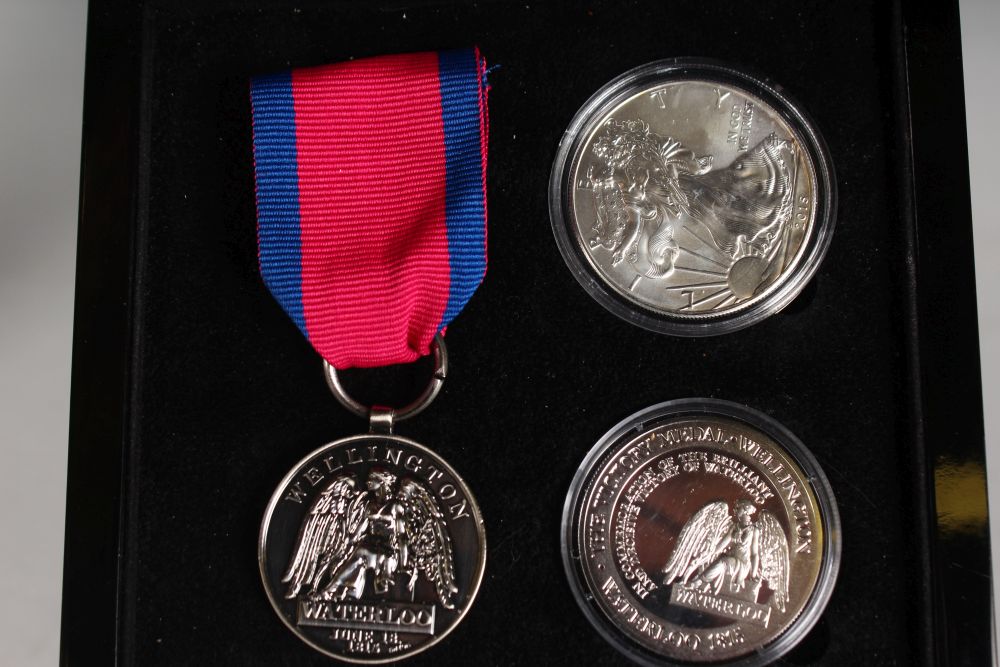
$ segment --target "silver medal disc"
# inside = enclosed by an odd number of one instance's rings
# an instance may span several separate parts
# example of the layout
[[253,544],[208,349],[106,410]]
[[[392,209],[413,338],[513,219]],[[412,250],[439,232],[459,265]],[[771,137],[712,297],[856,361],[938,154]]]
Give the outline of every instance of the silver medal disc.
[[706,399],[690,399],[660,404],[636,414],[613,428],[589,453],[574,480],[564,509],[562,542],[565,567],[576,599],[596,629],[631,659],[646,665],[705,663],[760,665],[771,663],[798,643],[818,619],[832,591],[840,559],[839,518],[831,490],[815,460],[790,432],[760,413],[732,403]]
[[283,622],[308,645],[332,657],[357,663],[382,663],[403,659],[431,647],[452,631],[468,611],[479,589],[485,567],[485,536],[479,508],[465,483],[445,461],[428,449],[408,439],[392,435],[368,434],[340,440],[322,447],[303,459],[283,480],[269,502],[261,528],[258,553],[260,570],[268,597]]
[[787,97],[764,82],[727,67],[705,62],[663,61],[632,70],[605,86],[581,108],[562,140],[550,181],[550,213],[559,248],[575,276],[601,304],[625,319],[657,331],[682,335],[711,335],[743,328],[777,311],[797,295],[817,267],[829,243],[833,218],[834,190],[828,153],[813,126]]

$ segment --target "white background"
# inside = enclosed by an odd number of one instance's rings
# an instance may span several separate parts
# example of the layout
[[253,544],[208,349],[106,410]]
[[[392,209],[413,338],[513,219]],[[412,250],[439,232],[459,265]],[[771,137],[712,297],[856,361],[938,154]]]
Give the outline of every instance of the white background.
[[[0,662],[21,667],[56,665],[58,650],[74,272],[86,17],[86,0],[0,0],[0,532]],[[996,437],[1000,423],[1000,300],[992,289],[1000,277],[1000,224],[997,191],[1000,145],[995,121],[1000,115],[1000,0],[961,0],[969,129],[988,460],[993,476],[991,483],[994,553],[1000,545],[1000,448]]]

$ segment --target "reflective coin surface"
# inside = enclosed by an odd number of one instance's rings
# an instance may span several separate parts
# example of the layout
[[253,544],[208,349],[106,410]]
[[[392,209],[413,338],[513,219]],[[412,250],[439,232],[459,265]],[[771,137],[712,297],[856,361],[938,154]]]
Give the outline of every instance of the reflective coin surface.
[[305,458],[285,477],[270,501],[262,525],[259,544],[260,571],[270,602],[286,625],[307,644],[330,656],[351,662],[380,663],[402,659],[427,649],[451,632],[473,604],[485,567],[485,538],[480,510],[466,485],[445,461],[423,446],[399,436],[371,434],[349,438],[326,445]]
[[584,611],[601,633],[629,656],[645,664],[733,662],[764,665],[791,648],[816,621],[831,592],[839,560],[839,522],[830,489],[811,456],[780,425],[770,434],[746,421],[768,418],[732,404],[708,400],[676,402],[648,410],[610,432],[589,455],[572,487],[564,515],[564,559],[571,584]]
[[[553,179],[558,181],[553,219],[568,262],[579,262],[584,272],[604,285],[604,303],[631,304],[681,324],[671,333],[719,333],[729,329],[697,326],[728,319],[759,306],[769,315],[797,294],[820,258],[829,239],[817,239],[819,223],[826,223],[829,194],[821,184],[816,162],[825,156],[807,126],[793,127],[791,111],[778,112],[779,98],[754,93],[731,80],[710,80],[696,70],[637,77],[632,83],[611,84],[607,94],[591,101],[578,115],[566,153],[558,157]],[[824,247],[811,258],[817,240]]]

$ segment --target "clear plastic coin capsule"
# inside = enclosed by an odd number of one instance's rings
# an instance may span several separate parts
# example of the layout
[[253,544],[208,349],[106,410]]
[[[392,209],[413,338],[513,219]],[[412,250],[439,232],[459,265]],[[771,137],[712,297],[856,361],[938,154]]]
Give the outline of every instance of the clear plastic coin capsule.
[[832,593],[841,556],[840,521],[832,490],[816,460],[794,435],[766,415],[741,405],[713,399],[683,399],[659,404],[637,413],[611,428],[587,454],[570,487],[562,517],[562,555],[570,587],[583,613],[600,634],[626,656],[643,665],[720,664],[753,667],[772,663],[802,641],[819,619]]
[[603,306],[623,319],[657,332],[699,337],[731,332],[756,323],[788,305],[815,273],[831,239],[836,199],[832,165],[823,140],[799,107],[776,87],[736,69],[708,61],[674,60],[656,62],[627,72],[604,86],[579,110],[562,138],[550,177],[550,217],[560,252],[577,280]]

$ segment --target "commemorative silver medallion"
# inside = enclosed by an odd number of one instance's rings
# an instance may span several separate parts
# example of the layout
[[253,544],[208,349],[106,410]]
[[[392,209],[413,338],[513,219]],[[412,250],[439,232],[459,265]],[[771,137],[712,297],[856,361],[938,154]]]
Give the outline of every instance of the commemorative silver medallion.
[[[441,384],[432,385],[417,402],[399,411],[371,409],[371,432],[330,443],[306,456],[282,480],[267,506],[260,533],[258,553],[260,571],[269,600],[282,621],[304,642],[329,656],[352,663],[382,663],[400,660],[425,650],[449,634],[467,613],[478,592],[485,566],[485,536],[479,507],[464,481],[439,455],[414,441],[392,434],[393,423],[421,411],[433,398]],[[361,407],[341,390],[335,371],[327,365],[327,377],[336,396],[350,409],[360,412]],[[439,336],[434,347],[438,363],[434,381],[444,379],[443,344]]]
[[612,429],[591,451],[575,478],[564,510],[562,544],[567,575],[580,606],[597,629],[623,653],[643,664],[712,663],[759,665],[770,663],[792,648],[817,621],[832,591],[840,559],[839,519],[832,493],[819,465],[791,433],[762,414],[726,401],[691,399],[662,404],[640,412]]
[[563,137],[550,182],[550,213],[559,248],[575,276],[598,301],[623,318],[655,330],[682,335],[712,335],[745,327],[777,311],[795,297],[816,269],[831,237],[834,196],[829,157],[814,127],[786,96],[762,81],[718,64],[671,60],[638,68],[609,83],[582,108]]

